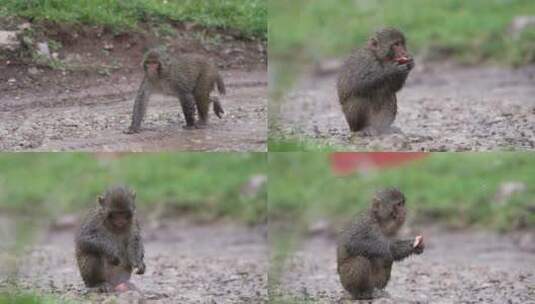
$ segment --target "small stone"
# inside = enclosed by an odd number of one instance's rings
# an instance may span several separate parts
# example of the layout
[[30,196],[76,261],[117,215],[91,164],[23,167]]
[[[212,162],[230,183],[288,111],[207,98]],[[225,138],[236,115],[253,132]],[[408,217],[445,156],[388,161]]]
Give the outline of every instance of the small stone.
[[34,67],[32,67],[28,69],[28,73],[31,75],[36,75],[40,73],[40,70]]
[[38,54],[44,57],[49,58],[51,57],[51,55],[49,47],[48,42],[40,42],[42,43],[37,43],[37,50]]
[[0,31],[0,49],[12,50],[16,50],[20,45],[20,43],[18,39],[17,38],[17,32],[13,31]]

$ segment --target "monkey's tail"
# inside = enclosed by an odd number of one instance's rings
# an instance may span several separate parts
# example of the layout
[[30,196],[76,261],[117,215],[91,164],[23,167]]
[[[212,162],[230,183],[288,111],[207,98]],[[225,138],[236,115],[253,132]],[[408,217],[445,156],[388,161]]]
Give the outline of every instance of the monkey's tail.
[[222,78],[221,75],[218,74],[216,81],[217,86],[218,90],[221,95],[225,95],[226,93],[226,91],[224,83]]

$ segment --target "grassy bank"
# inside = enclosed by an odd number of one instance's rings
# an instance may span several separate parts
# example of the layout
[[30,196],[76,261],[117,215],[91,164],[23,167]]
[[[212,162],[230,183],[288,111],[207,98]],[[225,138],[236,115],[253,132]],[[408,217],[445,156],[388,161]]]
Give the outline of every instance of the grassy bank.
[[159,204],[169,204],[179,210],[197,215],[212,217],[226,216],[250,222],[257,222],[265,219],[266,189],[260,189],[256,196],[241,195],[241,189],[254,175],[266,173],[266,155],[262,153],[181,153],[177,154],[169,153],[96,154],[80,153],[38,153],[34,154],[18,153],[5,153],[0,156],[0,208],[5,211],[28,213],[57,214],[85,209],[94,204],[96,196],[113,184],[127,184],[136,190],[138,206],[146,210],[152,209]]
[[[499,229],[513,229],[523,225],[535,227],[535,213],[528,211],[534,207],[535,189],[535,174],[532,169],[535,164],[535,157],[529,153],[435,153],[424,159],[402,166],[364,174],[357,174],[345,177],[336,176],[330,169],[329,153],[270,153],[269,158],[269,211],[270,219],[291,219],[293,223],[300,219],[307,223],[319,218],[325,218],[340,221],[346,220],[366,206],[375,189],[387,186],[396,186],[406,193],[410,213],[418,219],[440,221],[459,227],[477,225]],[[524,184],[527,189],[513,195],[505,202],[498,201],[496,195],[500,186],[507,182],[519,182]]]
[[436,1],[416,0],[407,0],[402,2],[394,0],[377,1],[373,0],[340,0],[334,5],[332,1],[324,0],[309,1],[305,0],[288,1],[274,0],[269,3],[269,36],[270,56],[281,58],[304,58],[315,59],[325,56],[345,56],[351,49],[364,43],[371,32],[380,27],[387,26],[395,26],[401,28],[407,35],[410,49],[418,53],[429,53],[452,56],[462,61],[477,63],[483,60],[518,63],[535,62],[535,55],[533,42],[535,37],[535,29],[529,30],[515,41],[508,32],[508,28],[514,16],[531,15],[535,12],[535,2],[520,0],[473,0],[469,1],[455,0]]
[[258,37],[265,38],[267,31],[267,6],[265,0],[226,0],[222,1],[216,0],[207,1],[185,0],[132,0],[124,1],[90,0],[75,1],[67,0],[39,0],[35,1],[17,0],[0,0],[0,16],[17,16],[39,21],[47,21],[71,24],[102,25],[118,31],[135,29],[140,22],[159,23],[171,21],[182,22],[194,22],[203,26],[238,30],[248,37]]

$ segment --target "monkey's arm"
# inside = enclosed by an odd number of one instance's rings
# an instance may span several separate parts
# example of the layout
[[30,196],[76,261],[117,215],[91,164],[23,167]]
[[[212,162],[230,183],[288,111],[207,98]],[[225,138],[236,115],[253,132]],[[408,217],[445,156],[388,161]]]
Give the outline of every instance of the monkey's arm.
[[362,256],[370,258],[381,258],[392,259],[392,255],[391,250],[389,246],[388,241],[381,237],[377,236],[373,237],[359,236],[352,236],[351,241],[346,243],[346,250],[350,256]]
[[116,265],[120,263],[119,258],[118,248],[104,238],[99,237],[95,234],[82,234],[77,237],[76,243],[79,250],[85,253],[91,254],[102,255],[107,256],[111,260],[112,264]]
[[390,243],[390,247],[394,261],[398,261],[403,259],[414,253],[418,253],[415,251],[414,244],[414,240],[395,240]]
[[133,133],[138,133],[144,116],[145,114],[148,101],[150,94],[150,84],[147,78],[144,77],[137,92],[132,115],[132,121],[130,126],[126,133],[130,134]]
[[144,257],[144,247],[139,233],[135,233],[131,239],[127,248],[128,258],[133,268],[137,268],[136,274],[143,274],[145,271],[145,265],[143,261]]
[[[352,59],[353,63],[349,63],[349,65],[340,76],[338,86],[339,96],[341,100],[346,100],[352,96],[360,96],[367,97],[374,94],[378,90],[383,87],[385,83],[389,83],[393,80],[398,78],[408,72],[407,65],[400,65],[390,62],[379,63],[377,59],[368,54],[357,54],[356,57]],[[361,62],[361,64],[356,64],[353,62]]]

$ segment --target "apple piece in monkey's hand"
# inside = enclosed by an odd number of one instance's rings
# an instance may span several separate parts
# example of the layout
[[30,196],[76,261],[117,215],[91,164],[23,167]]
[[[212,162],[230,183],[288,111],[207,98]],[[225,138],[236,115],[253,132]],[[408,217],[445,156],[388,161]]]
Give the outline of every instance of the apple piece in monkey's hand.
[[125,292],[131,289],[129,288],[128,284],[124,283],[121,283],[116,286],[115,286],[114,290],[117,292]]
[[405,64],[409,62],[411,60],[408,57],[404,56],[400,57],[398,57],[394,59],[397,63],[401,65],[401,64]]
[[413,248],[415,248],[423,246],[423,237],[421,235],[417,235],[419,236],[416,236],[413,246]]

